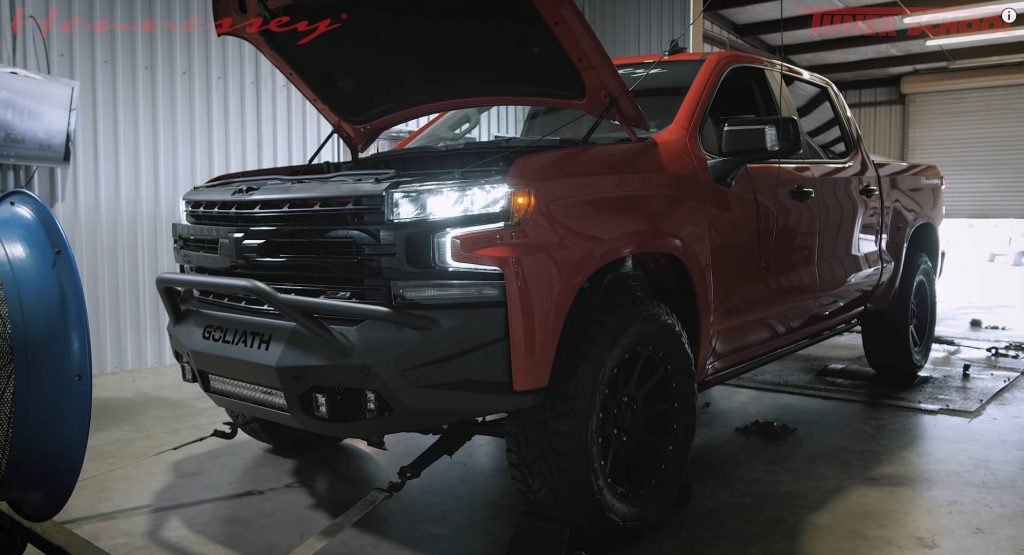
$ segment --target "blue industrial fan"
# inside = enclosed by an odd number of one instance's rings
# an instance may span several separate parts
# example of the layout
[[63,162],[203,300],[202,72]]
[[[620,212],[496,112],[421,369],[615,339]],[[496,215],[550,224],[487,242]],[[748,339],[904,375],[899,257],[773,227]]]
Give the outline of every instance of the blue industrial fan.
[[92,382],[90,340],[85,301],[79,273],[68,242],[50,209],[31,192],[16,190],[0,195],[0,498],[22,517],[36,522],[52,519],[68,501],[78,481],[86,448],[90,421]]

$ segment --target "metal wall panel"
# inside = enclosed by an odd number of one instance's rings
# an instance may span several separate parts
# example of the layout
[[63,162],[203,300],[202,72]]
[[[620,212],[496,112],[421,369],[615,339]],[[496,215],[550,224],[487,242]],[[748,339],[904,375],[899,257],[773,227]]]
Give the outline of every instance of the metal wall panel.
[[908,96],[909,123],[908,157],[911,161],[937,164],[947,181],[944,196],[947,218],[1024,218],[1024,177],[1021,172],[1022,150],[1024,143],[1024,110],[1019,109],[1024,93],[1023,85],[918,94]]
[[[40,169],[29,187],[52,206],[69,236],[83,276],[90,313],[95,372],[164,365],[173,361],[164,330],[166,321],[152,283],[156,273],[175,270],[169,239],[169,225],[178,218],[181,195],[194,185],[224,172],[305,162],[329,130],[322,118],[256,50],[233,38],[218,39],[212,30],[193,32],[166,29],[63,32],[60,24],[78,17],[87,24],[102,21],[134,25],[147,20],[181,24],[195,17],[210,21],[210,0],[1,0],[0,29],[11,29],[12,18],[19,8],[43,21],[56,9],[56,24],[47,35],[53,74],[81,81],[77,142],[71,167],[66,170]],[[687,0],[577,0],[612,56],[659,53],[689,24]],[[21,19],[23,35],[16,39],[16,60],[8,32],[0,39],[0,62],[42,72],[46,69],[43,45],[31,22]],[[28,181],[31,169],[0,166],[0,189],[19,187]],[[346,160],[350,156],[336,140],[318,160]],[[514,116],[496,123],[502,131],[514,128]],[[402,127],[414,129],[429,119],[421,118]],[[381,149],[394,144],[394,140],[380,142]]]
[[[898,88],[894,86],[859,90],[844,91],[844,96],[852,111],[864,138],[865,143],[871,153],[900,161],[906,158],[906,133],[905,104]],[[873,103],[884,103],[886,104],[868,105]]]
[[[671,40],[684,33],[690,23],[689,0],[576,0],[578,4],[611,56],[615,57],[661,53],[666,50]],[[680,44],[687,45],[688,35],[680,38]]]
[[[704,47],[704,52],[715,52],[724,50],[735,49],[752,48],[744,40],[727,29],[718,25],[710,20],[704,20],[704,32],[705,36]],[[718,44],[712,44],[706,40],[709,35],[716,39]],[[727,49],[720,46],[723,41]]]
[[[165,319],[152,282],[157,273],[175,269],[169,239],[170,223],[178,218],[181,195],[194,185],[221,173],[251,168],[304,162],[330,129],[320,116],[256,50],[236,39],[217,39],[212,31],[120,31],[67,33],[53,28],[47,35],[53,74],[82,82],[74,163],[67,170],[40,169],[30,188],[52,206],[67,233],[81,269],[90,315],[95,369],[98,373],[168,364],[172,359],[164,331]],[[179,23],[195,16],[210,20],[210,0],[178,0],[162,2],[147,0],[31,0],[14,4],[43,21],[55,9],[58,23],[80,16],[84,20],[134,23],[150,19]],[[14,65],[45,72],[44,48],[32,23],[26,23]],[[24,185],[31,170],[6,168],[0,174],[3,189]],[[0,28],[11,29],[12,6],[5,0],[0,19]],[[10,35],[4,33],[3,63],[11,63]],[[339,153],[334,147],[322,157],[334,159]]]
[[[727,30],[710,21],[706,20],[704,22],[704,29],[705,33],[709,33],[717,36],[726,37],[731,37]],[[723,50],[723,49],[704,40],[704,52],[715,52]]]

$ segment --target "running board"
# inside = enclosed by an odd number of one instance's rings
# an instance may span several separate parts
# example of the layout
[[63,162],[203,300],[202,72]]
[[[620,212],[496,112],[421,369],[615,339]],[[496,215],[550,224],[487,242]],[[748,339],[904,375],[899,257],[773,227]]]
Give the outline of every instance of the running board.
[[728,370],[713,375],[698,384],[698,391],[703,391],[713,386],[718,385],[794,353],[841,334],[845,333],[859,325],[859,320],[854,320],[850,322],[828,330],[822,333],[803,340],[785,348],[747,362]]

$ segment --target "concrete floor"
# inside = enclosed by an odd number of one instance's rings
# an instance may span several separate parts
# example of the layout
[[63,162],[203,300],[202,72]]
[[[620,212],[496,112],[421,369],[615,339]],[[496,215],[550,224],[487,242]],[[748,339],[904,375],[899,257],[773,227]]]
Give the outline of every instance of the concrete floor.
[[[678,510],[667,525],[623,553],[711,553],[846,554],[975,553],[1024,555],[1024,386],[1019,378],[971,418],[721,386],[702,394],[696,445],[691,465],[694,501]],[[389,452],[376,451],[355,440],[296,461],[284,458],[245,436],[229,443],[215,439],[149,458],[152,454],[204,434],[226,418],[195,386],[181,383],[176,368],[165,368],[97,377],[92,434],[81,484],[58,520],[110,552],[118,554],[286,554],[339,515],[374,487],[383,485],[432,440],[414,434],[389,438]],[[330,553],[503,554],[522,504],[508,483],[503,441],[478,437],[452,459],[435,466],[330,544]],[[1017,338],[1024,329],[1024,269],[989,265],[965,241],[940,284],[940,333],[977,339]],[[733,428],[755,419],[783,421],[799,429],[781,442],[741,436]],[[849,335],[816,347],[816,355],[834,353],[840,363],[849,360]],[[958,356],[983,357],[984,352],[952,352],[940,347],[932,357],[935,364],[960,365]],[[973,316],[1016,328],[1005,333],[968,329],[966,322]],[[792,356],[775,364],[796,364]]]
[[[628,553],[993,553],[1024,554],[1024,483],[1019,479],[1024,466],[1024,388],[1018,379],[973,419],[722,386],[702,394],[698,436],[692,463],[693,501],[651,537],[631,547]],[[431,440],[413,434],[390,438],[388,452],[373,450],[358,440],[296,461],[284,458],[245,436],[231,442],[212,440],[122,466],[203,434],[225,418],[195,387],[181,383],[174,368],[125,373],[97,378],[92,437],[82,480],[73,499],[57,520],[112,553],[240,554],[285,554],[343,512],[371,488],[385,484],[400,465],[407,463]],[[332,543],[331,553],[503,553],[521,505],[507,478],[502,441],[479,437],[451,460],[437,465]],[[733,429],[754,419],[772,419],[795,425],[799,432],[781,441],[743,437]]]

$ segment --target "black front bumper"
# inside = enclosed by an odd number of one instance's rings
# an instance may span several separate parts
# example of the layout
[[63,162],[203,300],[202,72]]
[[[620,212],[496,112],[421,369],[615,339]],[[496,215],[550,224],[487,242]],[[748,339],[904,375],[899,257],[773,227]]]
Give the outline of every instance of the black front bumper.
[[[505,308],[500,306],[406,310],[349,302],[283,295],[259,281],[189,274],[161,274],[156,284],[170,319],[168,329],[175,356],[196,377],[206,393],[222,407],[256,417],[334,437],[373,437],[392,433],[423,430],[463,420],[520,409],[539,402],[537,393],[517,393],[512,390]],[[274,315],[261,316],[225,310],[190,298],[192,289],[257,298],[274,309]],[[211,390],[211,376],[218,385],[230,380],[284,397],[287,407],[269,408],[275,403],[261,403]],[[317,402],[328,399],[328,415],[317,415]],[[365,410],[368,398],[376,410]]]

